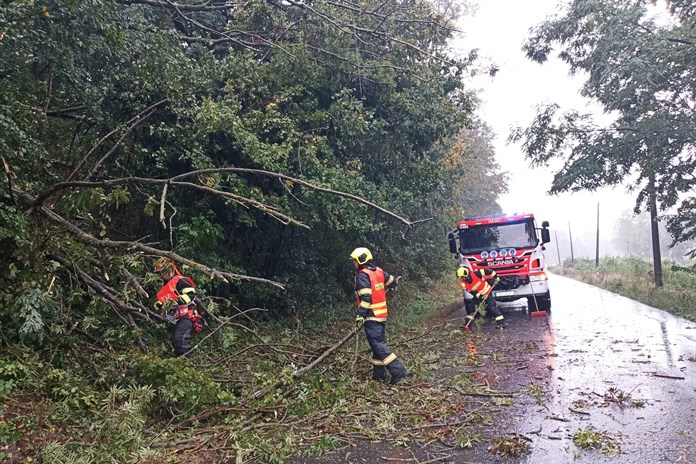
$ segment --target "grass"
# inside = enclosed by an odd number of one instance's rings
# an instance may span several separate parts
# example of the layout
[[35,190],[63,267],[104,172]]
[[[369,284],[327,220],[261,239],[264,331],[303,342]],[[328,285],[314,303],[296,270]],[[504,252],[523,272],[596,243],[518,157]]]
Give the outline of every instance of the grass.
[[653,264],[635,257],[607,257],[600,259],[599,266],[595,266],[595,260],[577,260],[573,263],[566,261],[563,266],[553,268],[552,272],[594,285],[696,322],[696,269],[678,266],[667,262],[663,263],[663,287],[657,287],[654,282]]

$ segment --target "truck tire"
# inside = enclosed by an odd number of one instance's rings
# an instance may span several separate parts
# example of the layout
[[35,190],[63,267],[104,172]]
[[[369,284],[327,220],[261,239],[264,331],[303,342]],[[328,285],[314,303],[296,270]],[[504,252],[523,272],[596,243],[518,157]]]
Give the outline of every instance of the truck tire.
[[551,313],[551,302],[550,291],[543,294],[537,295],[535,299],[532,295],[532,297],[527,297],[528,303],[528,308],[529,312],[543,311]]

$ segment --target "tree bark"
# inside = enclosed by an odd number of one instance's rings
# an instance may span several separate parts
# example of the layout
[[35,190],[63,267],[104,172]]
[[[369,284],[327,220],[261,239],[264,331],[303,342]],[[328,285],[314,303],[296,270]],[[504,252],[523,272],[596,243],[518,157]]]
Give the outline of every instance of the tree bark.
[[657,211],[657,204],[655,195],[653,191],[650,200],[650,211],[652,239],[652,246],[654,266],[654,277],[655,285],[659,287],[663,287],[663,279],[660,244],[658,224]]

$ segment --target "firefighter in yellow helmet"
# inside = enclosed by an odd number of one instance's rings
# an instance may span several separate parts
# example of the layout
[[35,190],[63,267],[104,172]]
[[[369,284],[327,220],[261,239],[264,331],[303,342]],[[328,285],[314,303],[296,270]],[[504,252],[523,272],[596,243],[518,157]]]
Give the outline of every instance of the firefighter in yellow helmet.
[[374,264],[372,254],[368,248],[358,247],[350,255],[355,268],[354,289],[356,293],[358,306],[356,320],[357,326],[364,326],[366,337],[372,351],[373,379],[382,382],[386,382],[388,371],[391,377],[389,383],[394,386],[407,377],[408,372],[404,365],[389,348],[386,343],[386,322],[388,314],[386,290],[396,288],[400,278],[390,275]]
[[171,340],[175,356],[184,356],[191,357],[189,341],[192,331],[201,332],[203,325],[203,320],[198,312],[195,299],[196,295],[195,285],[192,279],[181,275],[178,269],[169,259],[162,257],[155,264],[155,269],[163,279],[164,285],[157,294],[157,303],[163,306],[168,303],[174,304],[173,310],[164,311],[164,317],[171,323]]
[[461,288],[473,296],[473,305],[469,306],[465,304],[467,314],[467,318],[475,318],[475,310],[481,303],[485,303],[486,316],[494,318],[498,327],[505,328],[504,317],[498,309],[495,299],[492,294],[493,288],[500,280],[495,271],[491,269],[479,269],[472,271],[470,267],[465,265],[459,267],[456,272]]

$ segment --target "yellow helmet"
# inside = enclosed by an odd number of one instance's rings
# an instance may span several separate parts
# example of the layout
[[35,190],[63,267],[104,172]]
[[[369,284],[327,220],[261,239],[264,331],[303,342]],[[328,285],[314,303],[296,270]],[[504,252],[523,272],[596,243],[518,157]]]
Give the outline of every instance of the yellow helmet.
[[456,272],[458,278],[465,278],[469,277],[470,273],[470,271],[468,267],[462,266],[463,267],[459,267]]
[[372,254],[369,249],[362,247],[357,248],[351,253],[350,258],[356,260],[360,266],[372,260],[373,259]]

